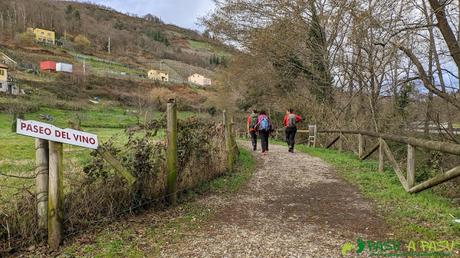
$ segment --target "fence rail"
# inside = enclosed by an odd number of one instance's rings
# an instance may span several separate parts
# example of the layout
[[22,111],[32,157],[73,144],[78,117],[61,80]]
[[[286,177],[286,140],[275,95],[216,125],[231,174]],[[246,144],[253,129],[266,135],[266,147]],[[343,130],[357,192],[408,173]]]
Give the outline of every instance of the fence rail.
[[355,130],[319,130],[318,133],[328,133],[349,134],[360,135],[368,136],[376,138],[381,138],[385,140],[388,140],[401,143],[409,144],[414,146],[423,148],[447,153],[456,155],[460,155],[460,145],[446,142],[427,140],[413,137],[409,137],[397,135],[378,133],[369,131]]
[[[360,130],[317,130],[315,135],[311,135],[311,130],[298,130],[299,133],[309,133],[309,137],[314,137],[316,140],[317,134],[333,134],[337,135],[330,143],[326,144],[326,148],[330,148],[337,144],[340,151],[343,149],[343,141],[346,140],[345,135],[358,135],[358,155],[361,160],[365,160],[378,150],[379,154],[379,172],[383,172],[384,168],[385,156],[393,168],[400,182],[406,191],[410,193],[416,193],[430,188],[460,176],[460,165],[446,172],[438,175],[423,182],[417,183],[415,179],[415,161],[416,163],[415,154],[416,148],[431,150],[460,156],[460,144],[455,144],[447,142],[429,140],[411,137]],[[407,144],[407,163],[406,174],[405,176],[391,149],[385,141],[390,141]],[[376,138],[377,142],[371,148],[366,151],[364,147],[364,136]]]

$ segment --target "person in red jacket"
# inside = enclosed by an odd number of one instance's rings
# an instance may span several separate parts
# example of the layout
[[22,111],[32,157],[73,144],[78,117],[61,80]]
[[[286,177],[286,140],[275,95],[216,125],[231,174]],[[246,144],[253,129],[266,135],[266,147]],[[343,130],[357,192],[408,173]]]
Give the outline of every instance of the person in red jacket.
[[252,145],[253,147],[253,151],[256,151],[257,149],[257,135],[256,126],[258,122],[258,114],[257,110],[254,109],[252,113],[247,117],[247,131],[251,138]]
[[296,124],[301,121],[302,121],[302,118],[298,115],[294,114],[294,113],[293,109],[288,109],[284,118],[284,119],[283,123],[285,127],[286,139],[289,149],[289,152],[294,152],[295,136],[297,131],[297,127]]

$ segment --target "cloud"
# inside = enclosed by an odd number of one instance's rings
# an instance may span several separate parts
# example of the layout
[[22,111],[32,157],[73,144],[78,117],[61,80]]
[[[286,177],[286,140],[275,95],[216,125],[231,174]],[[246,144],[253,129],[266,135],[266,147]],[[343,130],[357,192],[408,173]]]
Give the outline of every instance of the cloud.
[[184,28],[203,29],[198,25],[196,24],[198,18],[204,16],[214,8],[214,4],[212,0],[92,0],[91,2],[108,6],[119,11],[133,13],[141,16],[150,13],[161,18],[165,22],[174,24]]

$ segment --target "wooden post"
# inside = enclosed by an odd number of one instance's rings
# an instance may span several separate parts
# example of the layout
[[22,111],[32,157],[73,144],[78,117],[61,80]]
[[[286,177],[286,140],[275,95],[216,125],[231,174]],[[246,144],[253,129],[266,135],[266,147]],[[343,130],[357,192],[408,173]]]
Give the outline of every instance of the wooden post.
[[232,151],[233,157],[232,164],[234,164],[235,160],[235,153],[238,153],[238,149],[236,139],[238,138],[236,137],[235,136],[235,127],[234,118],[232,115],[230,126],[231,137]]
[[384,152],[383,139],[381,138],[379,138],[379,165],[378,170],[379,172],[383,172],[384,170]]
[[63,202],[64,198],[63,191],[63,144],[55,142],[49,142],[49,183],[48,206],[48,243],[51,249],[55,250],[59,248],[59,246],[62,241],[62,229],[63,207]]
[[364,160],[368,158],[376,151],[377,151],[377,148],[378,150],[380,146],[380,142],[378,142],[369,150],[371,151],[369,151],[360,158],[360,160]]
[[229,123],[226,111],[224,109],[223,114],[223,119],[225,131],[225,136],[227,155],[227,172],[233,172],[233,163],[234,159],[233,154],[233,147],[231,133],[231,123]]
[[339,147],[339,152],[342,152],[343,150],[343,142],[344,138],[343,140],[344,136],[343,137],[342,133],[340,133],[339,138],[339,143],[338,141],[339,146],[338,149]]
[[400,167],[393,154],[391,150],[383,138],[381,142],[383,147],[384,153],[385,153],[388,160],[392,166],[400,182],[405,190],[408,191],[409,189],[407,182],[407,180],[404,176]]
[[360,159],[363,156],[364,152],[364,141],[363,136],[364,135],[360,134],[358,136],[358,155]]
[[48,217],[47,213],[48,205],[48,196],[49,174],[49,144],[47,140],[39,139],[35,139],[36,161],[36,170],[35,168],[36,176],[36,189],[38,224],[40,230],[45,236],[48,226]]
[[123,166],[110,152],[102,148],[100,148],[96,150],[116,171],[120,173],[121,177],[122,175],[123,177],[131,187],[137,179],[125,168]]
[[407,163],[407,183],[409,188],[411,188],[414,186],[415,182],[415,154],[416,148],[413,146],[409,144],[408,144]]
[[169,203],[172,205],[175,205],[177,200],[177,173],[178,165],[177,142],[177,109],[176,105],[175,100],[171,99],[167,104],[167,190]]

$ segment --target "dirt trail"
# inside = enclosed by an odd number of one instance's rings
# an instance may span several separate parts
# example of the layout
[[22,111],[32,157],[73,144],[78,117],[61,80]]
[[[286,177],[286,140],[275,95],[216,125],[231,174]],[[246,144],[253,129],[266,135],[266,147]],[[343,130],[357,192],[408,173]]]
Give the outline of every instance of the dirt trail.
[[258,166],[252,179],[241,191],[231,196],[211,196],[200,201],[218,211],[198,232],[190,233],[178,243],[170,245],[163,249],[161,254],[165,257],[340,257],[341,245],[347,241],[355,242],[358,237],[365,239],[383,239],[386,234],[386,225],[372,211],[370,203],[361,197],[356,188],[341,180],[332,168],[319,159],[302,153],[288,153],[286,147],[272,146],[268,155],[257,154]]

